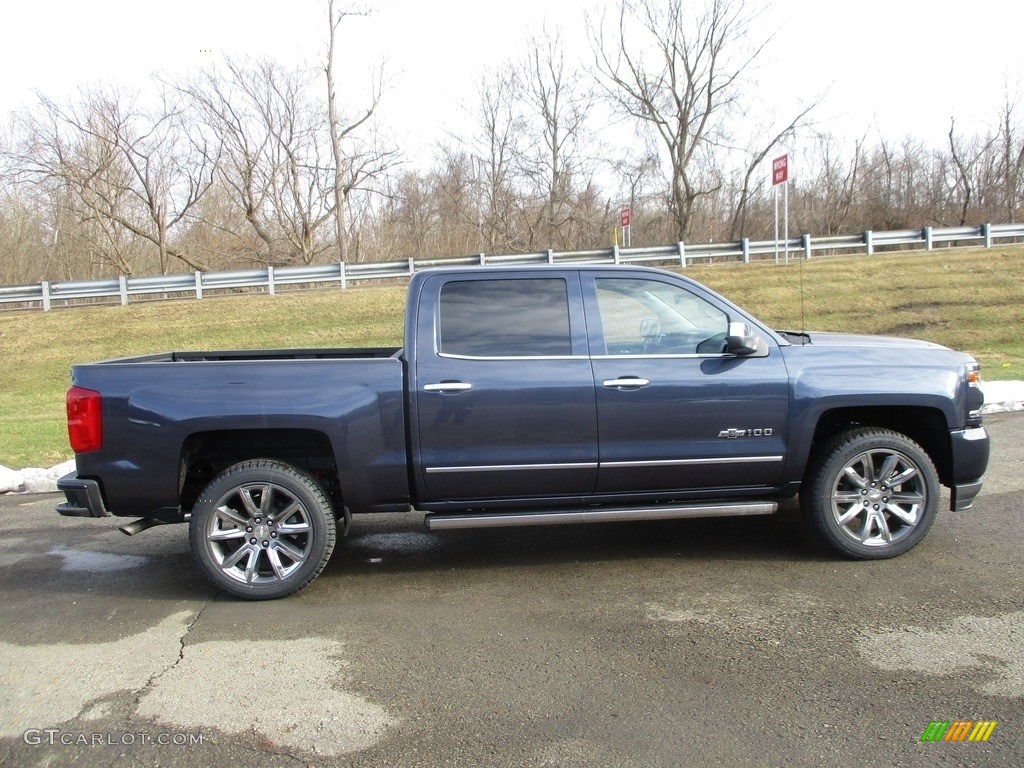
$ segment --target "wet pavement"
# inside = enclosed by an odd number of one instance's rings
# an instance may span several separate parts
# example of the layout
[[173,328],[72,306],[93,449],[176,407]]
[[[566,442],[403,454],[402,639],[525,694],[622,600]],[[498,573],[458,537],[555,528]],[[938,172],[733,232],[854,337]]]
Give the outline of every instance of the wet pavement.
[[[183,526],[162,526],[129,538],[115,531],[124,520],[75,520],[55,515],[56,496],[0,496],[0,766],[212,765],[471,766],[943,765],[1018,766],[1024,749],[1024,532],[1024,416],[989,416],[994,445],[991,469],[973,512],[942,513],[923,544],[898,559],[866,563],[839,559],[807,537],[791,508],[776,517],[425,533],[418,514],[358,518],[321,576],[305,590],[282,601],[248,603],[218,593],[193,564]],[[986,742],[921,742],[930,722],[996,722]]]

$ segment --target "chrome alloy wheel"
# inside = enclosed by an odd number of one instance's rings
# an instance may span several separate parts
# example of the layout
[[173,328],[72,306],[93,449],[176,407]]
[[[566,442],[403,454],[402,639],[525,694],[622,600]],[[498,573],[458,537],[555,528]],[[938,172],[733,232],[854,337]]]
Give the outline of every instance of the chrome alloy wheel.
[[929,501],[927,485],[917,464],[900,451],[882,448],[861,452],[848,462],[836,476],[831,491],[831,514],[839,530],[853,541],[866,547],[883,547],[899,542],[915,530]]
[[266,585],[285,581],[309,559],[313,551],[311,513],[297,497],[284,486],[271,482],[245,483],[231,489],[218,500],[207,520],[203,533],[215,564],[226,577],[246,585]]

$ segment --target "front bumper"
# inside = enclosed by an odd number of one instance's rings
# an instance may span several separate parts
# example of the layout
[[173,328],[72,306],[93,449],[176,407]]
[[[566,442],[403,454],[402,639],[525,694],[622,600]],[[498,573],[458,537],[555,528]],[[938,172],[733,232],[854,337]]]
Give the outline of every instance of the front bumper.
[[951,432],[951,441],[953,465],[953,481],[950,485],[950,511],[969,511],[982,486],[982,478],[987,467],[990,451],[990,439],[984,427],[978,427]]
[[965,511],[972,508],[974,499],[980,491],[982,486],[982,479],[975,482],[952,486],[950,490],[950,511]]
[[91,517],[98,518],[112,515],[106,508],[102,498],[99,483],[94,480],[79,478],[76,473],[71,473],[60,478],[57,482],[57,488],[65,494],[67,501],[57,506],[56,511],[63,516],[78,517]]

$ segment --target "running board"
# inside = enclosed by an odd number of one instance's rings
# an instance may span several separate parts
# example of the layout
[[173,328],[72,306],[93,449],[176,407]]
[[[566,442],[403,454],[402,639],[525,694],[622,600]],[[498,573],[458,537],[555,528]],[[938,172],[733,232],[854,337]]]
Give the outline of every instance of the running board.
[[778,508],[777,502],[743,502],[742,503],[660,506],[632,508],[597,508],[575,511],[540,511],[500,513],[428,514],[425,518],[426,530],[443,530],[503,527],[633,521],[760,515],[774,514]]

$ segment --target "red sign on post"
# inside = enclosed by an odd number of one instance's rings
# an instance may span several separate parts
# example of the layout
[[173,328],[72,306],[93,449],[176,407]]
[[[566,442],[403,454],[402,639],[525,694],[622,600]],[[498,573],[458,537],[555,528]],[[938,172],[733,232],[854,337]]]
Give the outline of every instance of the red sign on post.
[[620,227],[629,227],[631,224],[631,209],[628,207],[623,207],[620,212]]
[[784,183],[788,181],[788,153],[773,160],[772,169],[772,186]]

